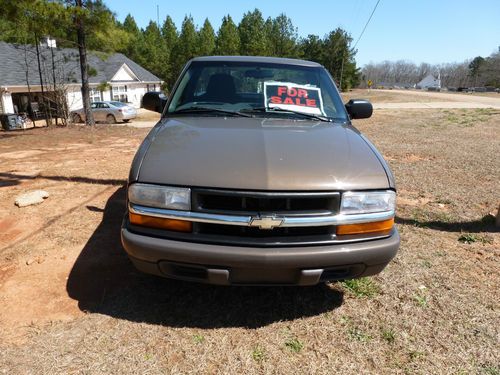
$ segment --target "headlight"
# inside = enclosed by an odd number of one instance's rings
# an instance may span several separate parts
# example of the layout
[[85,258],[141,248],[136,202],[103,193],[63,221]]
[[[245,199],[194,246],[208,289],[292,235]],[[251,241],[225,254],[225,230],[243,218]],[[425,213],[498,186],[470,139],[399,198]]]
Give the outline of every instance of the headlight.
[[396,195],[394,191],[369,191],[367,192],[347,192],[342,194],[340,213],[343,214],[352,214],[369,213],[393,211],[395,210]]
[[128,193],[128,198],[131,203],[145,206],[170,209],[185,210],[190,210],[191,206],[191,189],[187,188],[183,188],[163,186],[137,183],[136,183],[129,186]]

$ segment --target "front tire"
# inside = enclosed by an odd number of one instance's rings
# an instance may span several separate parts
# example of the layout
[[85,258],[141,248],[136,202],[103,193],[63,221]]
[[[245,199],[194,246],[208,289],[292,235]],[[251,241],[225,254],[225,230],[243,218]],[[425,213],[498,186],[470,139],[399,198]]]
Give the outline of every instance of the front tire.
[[109,114],[106,117],[106,123],[109,124],[114,124],[116,123],[116,119],[113,115]]
[[123,122],[128,123],[130,120],[131,119],[124,119]]

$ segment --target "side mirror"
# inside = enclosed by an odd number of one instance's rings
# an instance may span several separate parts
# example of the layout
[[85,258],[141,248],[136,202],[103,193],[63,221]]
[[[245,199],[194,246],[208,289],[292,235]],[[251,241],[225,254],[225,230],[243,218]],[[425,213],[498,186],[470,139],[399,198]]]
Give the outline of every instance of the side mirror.
[[165,106],[168,100],[168,99],[163,93],[157,92],[148,92],[143,95],[141,107],[151,111],[162,113]]
[[360,119],[372,117],[371,116],[373,112],[373,108],[372,104],[368,101],[363,99],[352,99],[344,105],[352,120],[353,119]]

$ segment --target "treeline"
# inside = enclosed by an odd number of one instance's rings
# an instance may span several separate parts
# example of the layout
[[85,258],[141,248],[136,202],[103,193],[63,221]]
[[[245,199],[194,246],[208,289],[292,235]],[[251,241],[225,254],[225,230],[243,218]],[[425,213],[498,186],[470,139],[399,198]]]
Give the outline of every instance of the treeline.
[[[340,27],[322,37],[315,35],[300,37],[291,19],[284,14],[266,20],[259,9],[246,12],[237,25],[229,15],[223,17],[219,29],[215,30],[207,18],[199,28],[191,16],[186,16],[179,28],[169,15],[159,25],[151,20],[145,28],[139,28],[132,15],[128,15],[123,22],[119,22],[114,15],[101,0],[87,1],[82,2],[81,10],[85,19],[86,49],[107,52],[121,52],[155,74],[165,81],[164,88],[167,92],[171,89],[184,64],[193,57],[204,55],[256,55],[301,58],[318,62],[324,65],[344,91],[359,84],[360,72],[356,65],[355,56],[356,51],[351,48],[352,37]],[[16,43],[27,44],[38,43],[41,37],[49,35],[56,39],[59,47],[77,47],[74,23],[74,12],[70,14],[64,10],[73,2],[66,0],[19,0],[15,2],[8,0],[0,0],[0,40]]]
[[442,87],[483,87],[485,86],[500,87],[500,52],[491,54],[488,58],[479,57],[459,63],[434,64],[422,63],[418,65],[408,61],[402,60],[393,62],[391,61],[384,61],[380,63],[374,63],[366,64],[362,70],[362,74],[361,85],[366,87],[368,80],[372,81],[374,86],[389,86],[394,85],[403,86],[405,85],[412,86],[416,84],[429,74],[433,74],[436,78],[440,75]]
[[129,40],[122,52],[163,79],[167,90],[171,88],[186,61],[196,56],[213,55],[253,55],[301,58],[321,63],[327,68],[338,83],[342,80],[342,86],[344,90],[357,85],[359,81],[359,74],[351,45],[352,37],[339,27],[322,38],[313,34],[300,39],[297,29],[290,18],[283,14],[276,17],[265,19],[259,10],[255,9],[244,14],[239,24],[235,24],[230,15],[224,16],[220,27],[216,32],[208,19],[198,28],[191,16],[186,16],[178,30],[171,17],[167,16],[159,28],[156,22],[151,21],[145,29],[140,29],[130,13],[119,27],[128,34]]

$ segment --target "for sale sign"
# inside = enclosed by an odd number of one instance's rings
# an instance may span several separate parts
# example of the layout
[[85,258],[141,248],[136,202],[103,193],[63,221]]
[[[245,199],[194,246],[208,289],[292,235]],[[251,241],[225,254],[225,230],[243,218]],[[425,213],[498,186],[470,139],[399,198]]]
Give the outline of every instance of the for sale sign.
[[321,91],[319,88],[307,85],[299,85],[294,83],[282,82],[273,82],[264,82],[265,106],[269,108],[280,108],[286,110],[296,111],[311,114],[320,115],[324,115]]

